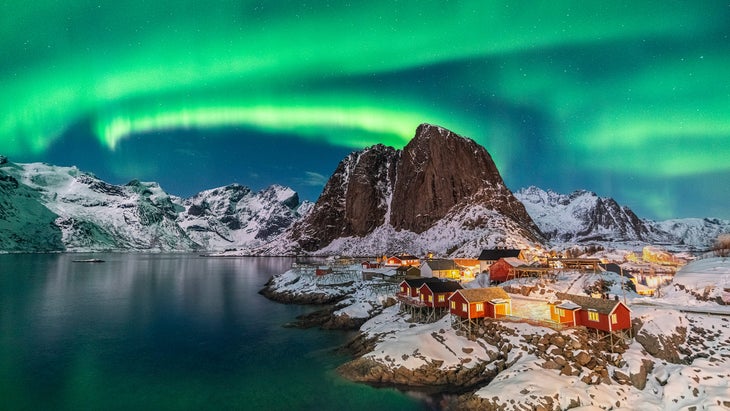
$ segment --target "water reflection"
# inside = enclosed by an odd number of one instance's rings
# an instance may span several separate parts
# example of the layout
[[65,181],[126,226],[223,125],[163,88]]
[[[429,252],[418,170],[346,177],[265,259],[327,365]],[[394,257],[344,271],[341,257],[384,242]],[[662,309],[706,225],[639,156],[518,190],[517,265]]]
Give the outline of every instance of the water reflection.
[[[393,390],[379,390],[341,380],[332,370],[346,359],[332,352],[348,338],[344,332],[289,329],[281,326],[313,308],[273,303],[257,293],[271,275],[286,271],[293,260],[288,258],[242,258],[220,259],[186,255],[129,254],[51,255],[0,255],[0,396],[4,409],[226,409],[422,409],[423,403]],[[105,263],[74,263],[72,259],[103,258]]]

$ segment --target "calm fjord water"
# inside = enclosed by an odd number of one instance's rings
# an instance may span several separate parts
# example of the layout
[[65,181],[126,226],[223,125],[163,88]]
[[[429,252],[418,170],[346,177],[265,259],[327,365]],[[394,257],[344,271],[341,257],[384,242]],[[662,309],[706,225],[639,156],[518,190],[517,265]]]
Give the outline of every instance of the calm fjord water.
[[426,409],[425,403],[391,389],[376,389],[342,380],[333,369],[348,359],[332,351],[352,336],[342,332],[285,328],[281,326],[313,308],[274,303],[256,293],[271,275],[285,271],[293,260],[285,258],[214,259],[182,254],[94,254],[105,263],[78,263],[71,260],[92,256],[59,254],[0,255],[0,408],[5,410],[26,409],[148,409],[355,410]]

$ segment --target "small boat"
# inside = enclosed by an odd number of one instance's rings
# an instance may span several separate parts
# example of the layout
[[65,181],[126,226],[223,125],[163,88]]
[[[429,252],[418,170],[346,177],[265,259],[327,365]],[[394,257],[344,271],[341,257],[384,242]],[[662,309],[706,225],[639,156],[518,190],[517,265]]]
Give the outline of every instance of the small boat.
[[88,259],[82,259],[72,260],[72,262],[91,263],[99,263],[104,262],[106,261],[101,259],[95,258],[92,258]]

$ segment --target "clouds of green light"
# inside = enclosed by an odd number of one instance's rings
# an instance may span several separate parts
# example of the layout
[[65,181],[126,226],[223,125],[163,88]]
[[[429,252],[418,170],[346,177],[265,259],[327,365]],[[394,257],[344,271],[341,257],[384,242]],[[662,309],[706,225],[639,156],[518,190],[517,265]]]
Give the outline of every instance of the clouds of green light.
[[[26,151],[40,152],[68,123],[80,117],[130,99],[144,99],[164,92],[190,90],[188,103],[193,112],[200,112],[209,99],[201,100],[194,95],[198,89],[229,84],[255,84],[262,89],[283,83],[320,81],[322,77],[402,69],[470,57],[497,55],[568,44],[588,44],[620,38],[671,34],[680,26],[690,33],[707,23],[707,13],[696,7],[686,6],[674,13],[657,15],[654,5],[628,3],[611,6],[565,2],[559,6],[534,6],[529,12],[509,2],[459,3],[437,5],[360,2],[349,6],[332,6],[325,4],[279,6],[255,2],[223,2],[212,5],[189,1],[176,2],[174,9],[165,3],[75,2],[67,8],[55,2],[40,2],[30,5],[26,1],[5,6],[0,47],[11,64],[1,67],[8,80],[0,106],[0,133],[10,154]],[[288,112],[286,101],[251,101],[246,107],[270,106],[273,111]],[[246,126],[246,116],[217,116],[225,126],[235,117]],[[380,120],[360,117],[349,122],[357,126]],[[348,110],[352,116],[381,110],[375,105],[367,110]],[[334,123],[343,110],[333,110],[334,116],[322,124]],[[101,129],[118,128],[118,119]],[[435,113],[421,112],[424,122]],[[42,20],[43,24],[32,31],[27,29]],[[301,127],[311,128],[311,121],[305,121]],[[365,126],[363,133],[374,132]]]
[[[356,149],[378,142],[401,147],[421,122],[438,123],[485,144],[506,174],[524,173],[524,163],[536,139],[544,139],[557,164],[569,163],[584,174],[608,172],[651,178],[687,177],[728,171],[730,154],[730,84],[727,80],[730,12],[725,1],[688,2],[624,1],[605,2],[563,1],[522,5],[511,1],[425,2],[276,2],[238,1],[202,2],[190,0],[148,2],[17,0],[0,3],[0,150],[4,155],[42,155],[71,124],[87,119],[93,124],[97,139],[111,151],[124,137],[182,128],[249,127],[275,135],[281,133]],[[378,85],[382,78],[402,75],[402,84]],[[519,113],[530,113],[540,118],[527,121]]]

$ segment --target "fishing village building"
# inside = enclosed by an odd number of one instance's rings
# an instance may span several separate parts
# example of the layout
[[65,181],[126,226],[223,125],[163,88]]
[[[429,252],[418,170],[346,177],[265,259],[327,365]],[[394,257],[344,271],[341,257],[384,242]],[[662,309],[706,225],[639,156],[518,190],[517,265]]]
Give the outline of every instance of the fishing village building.
[[631,310],[622,302],[618,298],[612,299],[596,298],[572,294],[556,293],[558,300],[549,302],[551,319],[557,323],[569,326],[582,326],[595,331],[598,339],[608,338],[613,346],[614,342],[631,336]]
[[470,332],[472,328],[477,326],[484,318],[490,318],[494,319],[503,317],[512,314],[511,305],[511,299],[507,293],[500,287],[488,287],[486,288],[473,288],[457,290],[449,297],[449,310],[452,317],[452,323]]
[[422,263],[420,268],[421,272],[421,276],[426,277],[456,279],[460,279],[460,268],[453,260],[443,259],[429,259],[431,260],[426,260]]
[[525,259],[522,250],[516,249],[483,249],[478,258],[479,264],[479,272],[485,272],[489,270],[490,266],[497,262],[500,258],[516,258],[524,261]]

